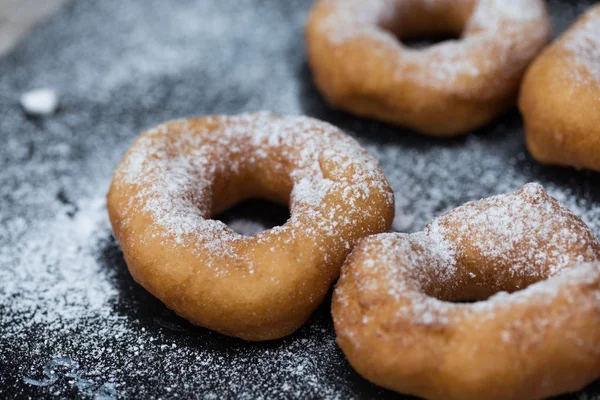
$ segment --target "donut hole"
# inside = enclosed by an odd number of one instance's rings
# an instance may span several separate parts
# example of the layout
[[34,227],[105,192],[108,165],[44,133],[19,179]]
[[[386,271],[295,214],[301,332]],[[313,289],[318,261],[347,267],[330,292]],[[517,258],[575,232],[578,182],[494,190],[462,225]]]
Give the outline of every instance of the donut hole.
[[411,5],[410,9],[396,8],[394,12],[388,14],[379,21],[379,27],[395,35],[398,40],[406,47],[417,49],[429,47],[451,40],[457,40],[461,38],[465,27],[474,10],[475,2],[466,1],[458,5],[451,2],[442,2],[438,4],[425,1],[418,1]]
[[439,44],[449,41],[456,40],[460,39],[460,35],[452,34],[445,34],[447,35],[428,36],[430,35],[418,36],[402,39],[401,41],[404,46],[414,49],[423,49]]
[[261,162],[239,162],[235,168],[226,167],[217,173],[214,179],[208,217],[212,219],[219,220],[229,226],[233,231],[245,236],[252,236],[274,227],[283,225],[290,219],[290,198],[293,187],[293,183],[288,170],[280,160],[275,159],[275,154],[270,160]]
[[268,229],[285,224],[290,217],[289,208],[275,202],[264,199],[249,199],[241,202],[221,213],[214,216],[213,219],[217,219],[228,225],[234,231],[245,236],[252,236]]

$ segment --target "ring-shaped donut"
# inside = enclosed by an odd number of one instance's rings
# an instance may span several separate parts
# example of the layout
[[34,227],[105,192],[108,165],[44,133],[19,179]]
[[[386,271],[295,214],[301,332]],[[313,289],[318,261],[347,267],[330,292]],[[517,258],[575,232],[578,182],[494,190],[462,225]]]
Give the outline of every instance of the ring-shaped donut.
[[[549,40],[551,33],[550,17],[542,0],[318,0],[310,13],[306,32],[309,61],[317,87],[332,106],[357,114],[407,126],[426,135],[449,136],[466,133],[485,124],[514,105],[521,80],[527,66]],[[455,35],[460,39],[446,41],[421,49],[409,48],[398,41],[424,35],[436,36]]]
[[422,231],[414,234],[383,234],[361,239],[342,268],[342,275],[335,289],[332,308],[338,343],[355,369],[372,382],[399,392],[434,399],[456,400],[537,399],[579,389],[600,376],[600,245],[586,225],[565,207],[549,196],[540,185],[528,184],[515,193],[493,197],[464,205],[437,218]]
[[[108,197],[108,210],[114,230],[133,278],[178,314],[195,324],[229,335],[249,340],[268,340],[288,335],[305,322],[323,299],[357,238],[389,230],[393,216],[393,194],[377,162],[354,140],[332,125],[305,117],[279,117],[264,113],[218,116],[170,122],[149,130],[136,140],[116,169]],[[265,198],[289,206],[291,216],[285,224],[249,237],[234,232],[223,223],[209,218],[246,198]]]

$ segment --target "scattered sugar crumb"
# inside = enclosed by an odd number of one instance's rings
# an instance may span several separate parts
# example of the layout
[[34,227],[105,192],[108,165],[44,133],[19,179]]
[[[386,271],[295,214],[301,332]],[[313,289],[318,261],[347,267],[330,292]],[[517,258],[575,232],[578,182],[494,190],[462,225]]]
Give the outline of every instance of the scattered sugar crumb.
[[55,90],[46,88],[29,91],[25,93],[21,96],[20,103],[27,114],[34,116],[49,116],[55,113],[59,104],[59,97]]

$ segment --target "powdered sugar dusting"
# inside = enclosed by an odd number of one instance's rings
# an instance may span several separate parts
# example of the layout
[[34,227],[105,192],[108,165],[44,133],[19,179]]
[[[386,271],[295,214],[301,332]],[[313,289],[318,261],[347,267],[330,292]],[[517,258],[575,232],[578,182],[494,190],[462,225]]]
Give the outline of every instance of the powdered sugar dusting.
[[565,35],[562,44],[570,54],[573,65],[569,72],[576,77],[579,82],[585,82],[590,80],[600,84],[600,5],[585,13],[584,21],[577,25]]
[[321,23],[321,28],[332,43],[341,44],[347,41],[363,36],[370,36],[375,38],[392,46],[398,46],[398,43],[393,34],[377,28],[384,21],[394,16],[397,3],[393,0],[382,0],[366,2],[359,0],[349,0],[342,2],[335,0],[325,0],[328,5],[334,8],[335,11],[330,13]]
[[[112,310],[106,305],[116,294],[115,288],[111,285],[109,276],[98,268],[93,247],[106,238],[110,230],[103,197],[82,200],[74,206],[70,205],[65,206],[65,212],[58,214],[56,220],[35,226],[24,226],[27,230],[17,245],[13,247],[4,246],[0,248],[0,299],[11,299],[15,306],[9,312],[16,315],[27,314],[27,325],[43,324],[47,325],[68,323],[69,320],[81,318],[82,307],[91,316],[105,315]],[[11,221],[12,229],[20,229],[19,224],[28,224],[18,218]],[[71,217],[71,207],[77,207],[78,211]],[[7,327],[3,334],[15,334]],[[46,305],[53,305],[49,310]]]
[[[512,77],[521,74],[531,59],[547,41],[551,31],[544,3],[538,0],[480,0],[476,2],[459,40],[448,40],[426,48],[417,50],[404,47],[387,28],[399,24],[398,20],[411,15],[410,2],[382,0],[368,2],[353,0],[323,0],[330,9],[321,21],[320,28],[327,41],[338,50],[351,40],[368,40],[372,42],[370,49],[376,54],[383,48],[391,50],[388,54],[394,54],[393,60],[386,60],[396,65],[394,80],[416,80],[425,85],[455,87],[475,78],[485,78],[491,75]],[[448,2],[443,0],[430,0],[425,2],[426,8],[433,10],[442,6],[448,7]],[[484,87],[489,87],[505,80],[486,78]],[[472,7],[470,3],[459,3],[455,7]]]
[[471,29],[476,27],[498,33],[506,30],[510,31],[516,28],[515,23],[538,23],[543,20],[545,13],[544,7],[540,6],[540,3],[535,1],[511,0],[489,0],[483,1],[479,0],[468,25]]
[[[368,35],[390,43],[389,38],[395,38],[393,33],[386,31],[382,28],[392,25],[395,19],[405,14],[410,14],[409,3],[401,0],[377,0],[366,2],[358,0],[320,0],[332,9],[321,22],[321,27],[326,34],[329,41],[338,44]],[[468,20],[465,29],[470,30],[483,30],[487,34],[499,33],[505,30],[511,31],[527,24],[541,24],[547,14],[543,3],[536,0],[479,0],[475,2],[472,14]],[[448,0],[428,0],[424,2],[427,9],[434,10],[442,6],[447,6]],[[470,2],[457,2],[457,7],[470,7]]]
[[[528,275],[532,276],[541,272],[543,276],[551,276],[568,265],[579,262],[594,260],[600,248],[589,230],[565,207],[551,200],[540,184],[527,184],[515,195],[501,195],[492,197],[479,202],[471,202],[437,218],[426,230],[430,231],[451,232],[457,242],[469,246],[469,257],[473,257],[473,249],[481,259],[486,260],[487,268],[493,265],[509,266],[511,276]],[[573,248],[579,249],[578,254],[573,254]],[[543,271],[547,265],[549,270]]]

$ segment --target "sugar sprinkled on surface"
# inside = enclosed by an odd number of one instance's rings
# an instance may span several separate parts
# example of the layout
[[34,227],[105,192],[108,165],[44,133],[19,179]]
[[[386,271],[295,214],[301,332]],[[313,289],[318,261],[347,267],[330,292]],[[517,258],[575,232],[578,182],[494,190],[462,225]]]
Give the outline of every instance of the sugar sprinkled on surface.
[[[109,276],[98,267],[94,250],[110,232],[105,205],[104,196],[98,198],[81,200],[76,206],[79,210],[72,218],[69,214],[71,206],[65,206],[65,210],[53,221],[48,223],[30,223],[17,219],[13,220],[13,224],[28,223],[18,243],[10,247],[6,246],[0,247],[0,281],[3,282],[1,293],[4,299],[10,298],[14,305],[11,309],[11,313],[28,315],[27,325],[43,324],[50,325],[60,320],[62,322],[82,318],[81,311],[85,310],[88,315],[106,315],[111,312],[106,303],[116,295],[116,291],[109,281]],[[52,309],[47,309],[47,305],[52,305]],[[8,327],[6,333],[12,333]],[[16,264],[16,268],[9,267]]]

